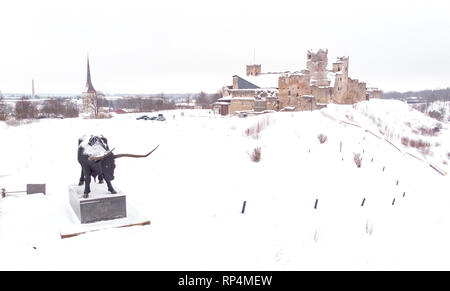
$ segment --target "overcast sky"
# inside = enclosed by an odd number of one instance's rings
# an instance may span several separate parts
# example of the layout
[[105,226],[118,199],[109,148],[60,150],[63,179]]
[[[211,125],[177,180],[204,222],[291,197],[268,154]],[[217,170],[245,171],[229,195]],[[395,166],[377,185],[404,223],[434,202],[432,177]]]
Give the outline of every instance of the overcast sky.
[[306,68],[306,53],[307,49],[328,48],[329,65],[338,56],[350,56],[349,75],[386,91],[395,90],[400,91],[445,88],[450,86],[450,5],[443,1],[383,1],[298,1],[279,0],[267,1],[230,0],[222,1],[185,0],[141,1],[134,0],[102,1],[0,0],[0,90],[5,93],[20,92],[31,93],[31,79],[35,80],[37,93],[82,93],[86,80],[86,56],[90,57],[92,79],[95,88],[106,93],[140,93],[215,92],[225,85],[230,85],[234,74],[245,75],[245,65],[253,62],[254,51],[256,62],[262,64],[262,71],[300,70]]

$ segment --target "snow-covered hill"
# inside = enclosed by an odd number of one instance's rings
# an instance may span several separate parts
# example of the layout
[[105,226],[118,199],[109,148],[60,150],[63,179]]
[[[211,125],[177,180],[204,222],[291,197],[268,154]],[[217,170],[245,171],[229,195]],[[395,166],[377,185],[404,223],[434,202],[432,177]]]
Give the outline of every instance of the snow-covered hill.
[[[26,183],[47,183],[47,195],[11,195],[0,200],[0,269],[93,269],[208,270],[237,269],[241,270],[366,269],[450,269],[450,226],[449,167],[450,138],[447,123],[440,123],[398,101],[386,100],[372,100],[351,106],[333,105],[320,111],[275,113],[245,118],[219,116],[204,110],[166,111],[166,122],[137,120],[135,114],[119,115],[106,120],[68,119],[42,121],[12,127],[0,122],[0,187],[9,190],[22,190]],[[68,202],[67,186],[79,182],[80,168],[76,156],[78,138],[86,134],[103,134],[115,152],[145,153],[160,143],[159,149],[146,159],[118,159],[113,185],[127,194],[127,201],[136,205],[151,221],[151,225],[103,230],[61,240],[60,229],[71,213]],[[261,149],[261,160],[254,163],[250,157],[256,147]],[[354,162],[355,153],[362,157],[360,169]],[[328,137],[325,143],[319,143],[318,134]],[[244,200],[246,204],[245,214],[241,213]]]

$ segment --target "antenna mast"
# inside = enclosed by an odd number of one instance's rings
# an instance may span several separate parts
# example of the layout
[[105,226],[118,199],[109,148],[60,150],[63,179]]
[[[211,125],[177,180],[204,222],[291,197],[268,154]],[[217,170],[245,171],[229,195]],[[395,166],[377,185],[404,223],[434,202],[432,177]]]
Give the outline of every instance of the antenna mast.
[[32,94],[31,98],[34,99],[35,99],[35,93],[34,80],[32,80]]

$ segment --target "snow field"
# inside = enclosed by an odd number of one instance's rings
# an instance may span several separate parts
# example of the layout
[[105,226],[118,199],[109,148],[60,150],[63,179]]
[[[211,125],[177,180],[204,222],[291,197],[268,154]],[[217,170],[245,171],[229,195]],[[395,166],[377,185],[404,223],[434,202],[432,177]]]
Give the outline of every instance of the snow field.
[[[286,112],[246,118],[222,117],[200,110],[166,111],[166,122],[136,120],[137,114],[118,115],[109,120],[90,120],[80,119],[44,120],[14,128],[0,123],[0,134],[14,142],[0,143],[0,186],[13,190],[20,189],[27,183],[46,183],[48,195],[10,196],[0,201],[0,269],[82,269],[225,270],[229,269],[250,270],[346,269],[449,268],[449,257],[446,247],[450,241],[449,222],[448,176],[441,176],[426,164],[400,152],[383,140],[378,139],[364,130],[369,129],[381,136],[369,115],[378,116],[394,131],[401,133],[405,130],[404,121],[420,124],[426,117],[389,100],[373,100],[353,106],[332,106],[319,112]],[[113,185],[127,194],[127,200],[138,205],[140,209],[151,221],[151,226],[104,230],[62,240],[58,232],[62,220],[71,214],[67,199],[67,186],[78,181],[81,169],[76,159],[77,141],[80,136],[90,134],[104,134],[115,153],[145,153],[160,143],[159,148],[147,159],[118,159]],[[434,138],[442,144],[432,156],[421,156],[432,160],[448,141],[448,125],[444,125],[442,133]],[[256,138],[245,134],[246,130],[264,121],[267,125]],[[261,160],[257,163],[251,162],[249,154],[256,147],[261,147]],[[357,168],[353,160],[354,152],[363,156],[361,168]],[[363,128],[338,122],[347,116],[354,116],[352,121]],[[321,133],[327,136],[327,142],[320,144],[317,137]],[[241,213],[243,201],[247,201],[245,213]],[[382,115],[388,110],[391,117]],[[403,115],[396,114],[396,107]]]

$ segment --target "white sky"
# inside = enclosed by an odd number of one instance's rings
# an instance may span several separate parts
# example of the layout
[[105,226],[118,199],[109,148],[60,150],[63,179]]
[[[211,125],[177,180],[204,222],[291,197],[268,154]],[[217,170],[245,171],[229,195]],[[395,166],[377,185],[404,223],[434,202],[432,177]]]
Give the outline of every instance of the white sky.
[[5,92],[31,92],[31,80],[34,79],[37,93],[82,93],[86,80],[86,55],[90,56],[92,79],[95,88],[106,93],[140,93],[215,92],[225,85],[230,85],[234,74],[245,75],[245,64],[253,62],[253,51],[256,50],[256,63],[262,63],[262,71],[300,70],[306,68],[306,50],[313,48],[329,48],[329,65],[337,56],[346,55],[350,57],[350,76],[387,91],[392,90],[400,91],[445,88],[450,86],[450,4],[445,1],[392,1],[379,0],[375,1],[296,1],[280,0],[266,1],[232,0],[220,1],[187,0],[139,1],[135,0],[105,1],[0,0],[0,91]]

